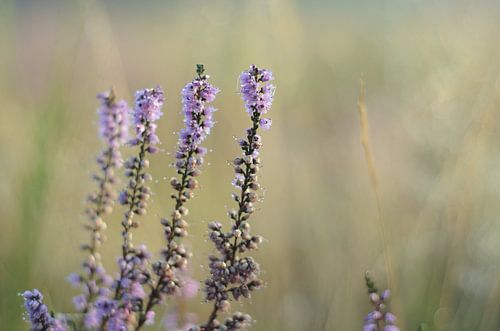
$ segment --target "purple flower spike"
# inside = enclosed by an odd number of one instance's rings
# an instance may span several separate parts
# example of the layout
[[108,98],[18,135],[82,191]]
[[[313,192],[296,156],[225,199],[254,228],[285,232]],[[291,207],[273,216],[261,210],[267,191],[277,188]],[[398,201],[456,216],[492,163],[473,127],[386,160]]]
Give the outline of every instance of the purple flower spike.
[[255,65],[251,65],[249,70],[244,72],[240,76],[241,92],[247,112],[251,114],[256,110],[260,115],[267,113],[271,107],[273,100],[275,88],[273,85],[268,83],[270,81],[274,79],[271,72],[265,69],[258,69]]
[[67,331],[66,326],[60,321],[55,320],[50,314],[47,307],[43,302],[43,295],[36,289],[30,291],[26,291],[20,295],[24,298],[24,305],[26,313],[26,316],[31,324],[31,331]]
[[207,81],[210,76],[201,74],[195,79],[186,85],[181,92],[185,127],[181,131],[179,135],[178,150],[176,154],[177,158],[176,167],[178,171],[183,171],[187,163],[188,171],[193,172],[194,168],[200,167],[204,159],[200,158],[191,160],[189,159],[195,156],[203,156],[207,150],[200,146],[210,132],[214,125],[213,113],[217,110],[207,104],[214,102],[219,89],[213,86]]
[[371,303],[374,309],[365,318],[364,331],[399,331],[399,328],[395,325],[397,320],[395,315],[388,311],[388,306],[387,302],[390,295],[390,291],[386,290],[380,295],[373,280],[367,272],[365,276],[366,285],[368,289],[369,297]]
[[125,101],[116,99],[115,93],[112,89],[109,93],[102,93],[97,96],[100,102],[100,106],[97,112],[99,116],[99,132],[105,147],[97,159],[100,171],[92,177],[97,182],[98,190],[88,196],[88,206],[86,210],[86,215],[89,222],[86,226],[90,233],[90,242],[81,248],[88,254],[82,264],[83,274],[72,274],[67,278],[73,286],[81,288],[82,294],[74,297],[73,301],[77,310],[85,314],[91,309],[96,298],[107,293],[109,284],[107,275],[101,262],[98,249],[104,240],[103,233],[107,226],[104,217],[112,212],[116,195],[115,187],[118,181],[114,171],[123,164],[120,148],[127,140],[129,123],[128,118],[130,111]]
[[229,211],[228,215],[231,220],[231,228],[225,232],[219,222],[211,222],[208,226],[208,235],[219,254],[210,256],[209,262],[210,277],[205,281],[205,300],[213,302],[212,312],[206,323],[191,329],[197,331],[210,331],[221,330],[221,324],[225,330],[242,330],[249,326],[252,321],[250,316],[242,313],[235,313],[223,322],[217,320],[218,314],[229,312],[231,307],[230,300],[238,301],[243,298],[249,298],[254,290],[258,290],[262,285],[263,281],[259,278],[260,272],[260,267],[253,257],[244,254],[256,249],[262,241],[262,237],[251,233],[250,219],[255,210],[255,203],[259,200],[258,191],[260,187],[258,180],[261,161],[259,155],[259,151],[262,146],[262,139],[258,132],[259,127],[266,130],[271,128],[271,120],[260,116],[269,111],[273,101],[274,87],[267,82],[273,79],[271,72],[265,69],[260,69],[253,65],[240,75],[241,93],[245,108],[251,119],[251,126],[246,131],[246,136],[238,141],[242,154],[233,161],[235,177],[232,182],[237,190],[232,196],[238,207]]
[[189,212],[185,205],[187,201],[194,197],[194,191],[198,186],[197,178],[201,173],[201,167],[204,162],[203,156],[207,153],[206,148],[201,145],[210,133],[214,125],[213,113],[217,110],[209,104],[214,101],[219,90],[208,82],[209,76],[205,74],[203,65],[197,65],[197,77],[186,85],[181,91],[184,120],[184,127],[180,131],[174,165],[179,176],[171,179],[170,183],[175,192],[171,197],[176,201],[170,220],[163,218],[161,222],[164,227],[165,246],[161,253],[162,259],[153,264],[153,271],[156,276],[154,284],[146,302],[144,310],[140,312],[138,325],[138,329],[148,322],[148,312],[154,306],[162,302],[166,296],[177,294],[183,295],[181,289],[186,282],[182,274],[186,267],[191,254],[180,241],[182,237],[186,237],[188,224],[184,218]]
[[112,90],[108,93],[102,93],[97,96],[101,102],[101,106],[98,111],[99,116],[100,136],[107,145],[111,147],[117,148],[123,145],[126,141],[128,137],[128,129],[129,125],[128,117],[129,109],[127,103],[123,100],[116,101],[115,98],[114,91]]
[[164,101],[164,93],[160,86],[155,87],[157,88],[151,89],[140,90],[136,92],[136,105],[133,114],[134,126],[137,137],[129,143],[133,145],[138,145],[145,140],[147,140],[149,144],[154,145],[160,142],[156,134],[156,126],[155,122],[160,119],[163,114],[161,111]]

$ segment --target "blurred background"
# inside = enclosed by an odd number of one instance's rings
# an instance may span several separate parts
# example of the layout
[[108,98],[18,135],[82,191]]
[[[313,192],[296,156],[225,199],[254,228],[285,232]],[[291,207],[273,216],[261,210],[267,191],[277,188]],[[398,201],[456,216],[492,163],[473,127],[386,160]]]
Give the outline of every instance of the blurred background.
[[[364,283],[364,272],[369,270],[381,289],[390,283],[394,295],[390,304],[404,330],[500,330],[500,42],[500,5],[495,1],[445,0],[323,1],[319,0],[105,1],[0,1],[0,330],[25,330],[19,292],[36,287],[42,291],[51,310],[73,312],[71,297],[77,293],[64,279],[70,272],[77,271],[83,256],[78,246],[88,239],[82,228],[85,195],[95,189],[89,175],[96,169],[95,157],[101,146],[97,135],[96,94],[114,85],[118,95],[132,103],[134,90],[161,84],[167,92],[167,101],[159,127],[164,152],[152,158],[154,199],[142,227],[135,233],[136,242],[145,242],[156,253],[163,242],[158,218],[172,209],[168,179],[175,173],[170,166],[181,121],[180,90],[194,75],[194,64],[203,62],[215,85],[223,89],[217,100],[217,124],[206,145],[214,151],[209,154],[196,198],[190,202],[190,244],[194,252],[193,269],[196,279],[205,278],[206,257],[212,248],[205,235],[207,222],[215,219],[227,222],[225,212],[231,206],[232,170],[228,163],[239,151],[233,137],[241,136],[248,122],[237,89],[237,75],[252,62],[275,72],[277,91],[272,113],[273,129],[264,134],[262,183],[266,194],[254,218],[254,230],[267,239],[256,254],[267,286],[242,305],[234,304],[234,309],[249,312],[256,320],[253,330],[360,330],[370,307]],[[366,103],[371,147],[379,182],[380,214],[360,139],[361,131],[357,106],[360,76],[366,80]],[[109,224],[103,256],[109,270],[115,268],[115,257],[119,250],[120,206]],[[210,309],[200,294],[188,304],[204,321]],[[392,260],[392,277],[386,272],[379,226],[385,226],[388,257]],[[148,330],[162,330],[161,322]]]

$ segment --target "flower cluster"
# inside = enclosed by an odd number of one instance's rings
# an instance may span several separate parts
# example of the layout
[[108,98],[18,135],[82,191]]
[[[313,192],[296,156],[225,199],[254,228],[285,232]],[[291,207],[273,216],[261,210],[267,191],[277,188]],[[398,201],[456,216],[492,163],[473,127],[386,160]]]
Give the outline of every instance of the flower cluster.
[[388,311],[387,305],[387,301],[390,295],[390,291],[386,290],[381,294],[379,294],[374,282],[367,273],[365,276],[365,279],[369,294],[370,301],[374,308],[365,318],[364,326],[363,331],[399,331],[399,329],[396,325],[396,316]]
[[204,69],[202,65],[198,65],[197,71],[198,77],[186,85],[182,90],[182,101],[185,127],[181,130],[179,136],[178,149],[176,155],[177,161],[175,165],[178,171],[184,172],[186,168],[191,172],[196,168],[196,164],[189,164],[186,166],[192,156],[202,157],[206,153],[206,149],[200,146],[207,136],[214,125],[213,114],[216,110],[208,104],[214,101],[219,89],[211,85],[208,81],[209,76],[204,74]]
[[[240,76],[241,89],[240,89],[247,113],[251,116],[255,113],[262,115],[266,114],[271,107],[273,100],[275,89],[274,85],[267,83],[274,79],[271,71],[264,69],[259,69],[253,64],[248,71],[243,72]],[[271,126],[272,122],[270,118],[259,118],[259,124],[264,130],[268,130]]]
[[73,285],[82,289],[82,294],[74,297],[73,301],[77,310],[86,313],[93,309],[93,301],[100,296],[107,296],[109,291],[110,277],[106,272],[102,264],[98,250],[104,239],[103,231],[108,227],[103,217],[111,213],[116,199],[115,187],[118,181],[115,172],[122,164],[122,158],[119,148],[126,142],[128,131],[128,114],[129,110],[127,104],[124,100],[117,101],[113,89],[109,92],[97,95],[101,103],[98,110],[99,120],[99,131],[105,147],[96,160],[100,168],[100,173],[93,176],[98,185],[98,191],[87,196],[89,205],[85,212],[89,221],[84,227],[90,232],[91,238],[88,244],[82,245],[82,249],[88,254],[82,265],[84,274],[71,274],[68,278]]
[[26,313],[26,316],[29,320],[31,324],[31,331],[66,331],[67,329],[65,325],[61,321],[57,320],[51,316],[46,305],[43,302],[43,295],[36,289],[30,291],[26,291],[21,294],[24,300],[24,305]]
[[[160,119],[163,114],[161,111],[164,101],[164,91],[158,86],[154,88],[136,91],[135,102],[135,108],[133,114],[134,127],[137,137],[130,142],[131,145],[140,145],[145,143],[151,145],[155,145],[160,142],[156,134],[157,125],[154,123]],[[149,153],[155,153],[158,149],[149,146]]]
[[145,317],[155,305],[159,303],[168,295],[178,294],[183,284],[181,272],[185,269],[190,254],[179,239],[186,236],[188,224],[184,218],[188,213],[185,203],[194,196],[193,190],[198,186],[198,181],[194,178],[201,174],[201,167],[206,150],[201,144],[206,138],[214,124],[213,117],[215,109],[208,104],[214,101],[219,90],[208,82],[209,75],[204,74],[204,69],[202,65],[198,65],[196,78],[182,89],[182,99],[184,119],[184,128],[180,131],[176,158],[175,167],[180,178],[173,177],[170,183],[175,192],[172,197],[176,203],[170,219],[164,218],[161,222],[164,228],[164,234],[166,241],[165,247],[162,251],[162,259],[153,264],[153,271],[156,276],[156,280],[153,285],[146,306],[139,319],[139,328],[145,321]]
[[98,110],[99,120],[99,129],[100,135],[104,142],[114,152],[107,156],[111,159],[110,163],[115,167],[119,167],[121,163],[121,156],[119,148],[125,143],[128,137],[129,119],[129,114],[130,110],[125,100],[116,100],[114,89],[109,91],[110,92],[98,94],[97,98],[101,101],[101,106]]
[[222,229],[222,224],[215,222],[209,223],[209,237],[220,254],[209,256],[209,266],[210,276],[205,282],[205,292],[206,300],[214,302],[212,313],[206,323],[193,329],[206,331],[213,330],[238,330],[246,328],[251,322],[251,318],[246,314],[237,313],[230,317],[223,323],[218,321],[217,317],[220,312],[228,312],[230,308],[230,299],[238,300],[243,297],[248,298],[252,292],[262,286],[262,282],[259,278],[260,270],[258,263],[250,256],[241,257],[237,255],[257,248],[262,241],[262,237],[252,234],[249,220],[255,209],[254,205],[259,198],[257,192],[260,188],[257,179],[261,162],[259,153],[262,143],[258,130],[262,123],[268,129],[270,125],[270,119],[262,120],[261,115],[266,114],[272,105],[274,87],[268,82],[273,79],[271,72],[252,65],[249,70],[242,73],[240,77],[242,97],[247,111],[252,121],[252,126],[246,130],[246,138],[238,141],[243,154],[233,161],[235,176],[232,184],[240,191],[232,195],[237,205],[237,209],[230,210],[228,214],[232,221],[231,230],[226,232]]
[[[182,89],[184,125],[179,134],[174,166],[178,175],[170,180],[174,208],[168,219],[161,219],[165,244],[158,259],[152,264],[152,257],[145,245],[133,245],[131,231],[139,226],[139,216],[145,215],[151,192],[148,182],[152,180],[152,175],[148,173],[150,155],[159,152],[156,120],[161,119],[164,94],[160,87],[137,91],[134,110],[130,112],[125,101],[117,101],[113,91],[98,96],[101,102],[99,110],[100,135],[106,146],[98,158],[100,173],[94,177],[99,189],[88,198],[89,205],[86,211],[89,222],[86,226],[91,235],[89,243],[81,246],[88,255],[83,263],[83,273],[69,275],[71,284],[82,289],[82,293],[73,299],[78,315],[58,315],[59,320],[49,313],[38,290],[24,292],[26,315],[35,331],[64,331],[71,327],[79,330],[122,331],[139,330],[145,325],[153,325],[155,320],[154,308],[169,296],[176,295],[178,306],[170,311],[164,322],[168,328],[182,330],[242,330],[252,323],[251,316],[241,313],[231,314],[220,323],[217,319],[218,313],[229,312],[231,300],[250,297],[251,292],[262,286],[259,264],[251,257],[243,254],[258,247],[262,240],[260,236],[252,234],[249,220],[255,209],[254,204],[259,200],[257,176],[260,168],[259,152],[262,144],[258,129],[270,129],[271,119],[261,117],[267,113],[272,103],[274,88],[269,82],[273,78],[270,72],[253,66],[241,75],[241,94],[253,125],[246,131],[246,138],[238,141],[243,154],[234,160],[235,177],[233,184],[240,191],[232,195],[238,208],[229,212],[232,223],[231,230],[225,232],[220,223],[212,222],[209,226],[209,236],[219,254],[210,257],[209,265],[211,276],[205,283],[206,300],[214,302],[214,309],[207,323],[201,326],[195,326],[195,315],[185,310],[185,301],[198,293],[198,283],[189,276],[188,262],[191,254],[181,240],[187,236],[187,202],[193,197],[207,150],[202,146],[214,125],[213,113],[217,110],[211,106],[220,89],[211,85],[202,65],[197,65],[197,76]],[[98,249],[104,241],[105,217],[112,212],[115,200],[124,206],[121,253],[117,260],[118,272],[114,278],[106,274]],[[123,162],[119,149],[127,140],[129,112],[133,120],[134,137],[127,142],[138,149],[137,153]],[[115,191],[118,181],[115,171],[123,166],[127,183],[118,196]]]

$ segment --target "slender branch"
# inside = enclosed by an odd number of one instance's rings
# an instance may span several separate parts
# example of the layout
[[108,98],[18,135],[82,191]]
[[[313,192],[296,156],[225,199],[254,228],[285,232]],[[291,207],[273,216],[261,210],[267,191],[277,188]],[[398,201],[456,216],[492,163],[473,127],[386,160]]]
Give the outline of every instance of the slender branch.
[[178,287],[177,280],[172,278],[167,272],[176,272],[176,268],[182,268],[184,264],[172,264],[171,260],[179,256],[184,259],[189,255],[185,252],[179,253],[179,245],[174,244],[177,238],[187,235],[185,228],[187,224],[181,217],[188,212],[184,205],[192,196],[191,190],[197,185],[195,180],[190,177],[199,175],[199,170],[195,168],[201,165],[202,159],[193,159],[199,154],[203,155],[205,153],[199,146],[206,137],[213,123],[211,119],[213,108],[207,107],[207,103],[213,101],[218,90],[207,82],[208,75],[204,75],[204,65],[197,65],[197,77],[183,89],[183,108],[185,116],[185,126],[179,137],[176,168],[177,172],[181,176],[180,181],[174,177],[171,182],[172,187],[176,190],[178,194],[172,194],[175,204],[171,223],[167,220],[161,220],[165,227],[166,241],[165,249],[162,253],[163,259],[155,264],[159,267],[154,268],[158,278],[153,284],[145,305],[146,309],[140,311],[137,325],[135,330],[139,330],[146,322],[148,312],[157,304],[161,302],[163,293],[173,291],[170,283],[175,282]]

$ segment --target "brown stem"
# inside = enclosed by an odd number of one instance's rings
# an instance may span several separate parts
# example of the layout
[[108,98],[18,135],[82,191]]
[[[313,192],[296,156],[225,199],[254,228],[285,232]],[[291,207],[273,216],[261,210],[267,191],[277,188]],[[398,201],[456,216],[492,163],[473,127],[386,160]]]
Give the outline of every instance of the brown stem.
[[[240,225],[242,221],[243,209],[244,206],[247,201],[247,191],[250,179],[251,166],[245,162],[245,167],[244,182],[242,186],[241,191],[240,200],[238,206],[238,211],[235,223],[236,230]],[[247,136],[248,142],[248,148],[244,151],[246,156],[254,154],[255,148],[252,147],[252,143],[259,127],[260,114],[255,110],[252,114],[252,118],[253,126]],[[209,317],[208,322],[205,324],[208,328],[213,323],[217,316],[219,308],[218,307],[218,300],[215,300],[212,312]],[[234,265],[235,260],[238,246],[238,237],[235,237],[233,242],[230,263],[231,266]]]

